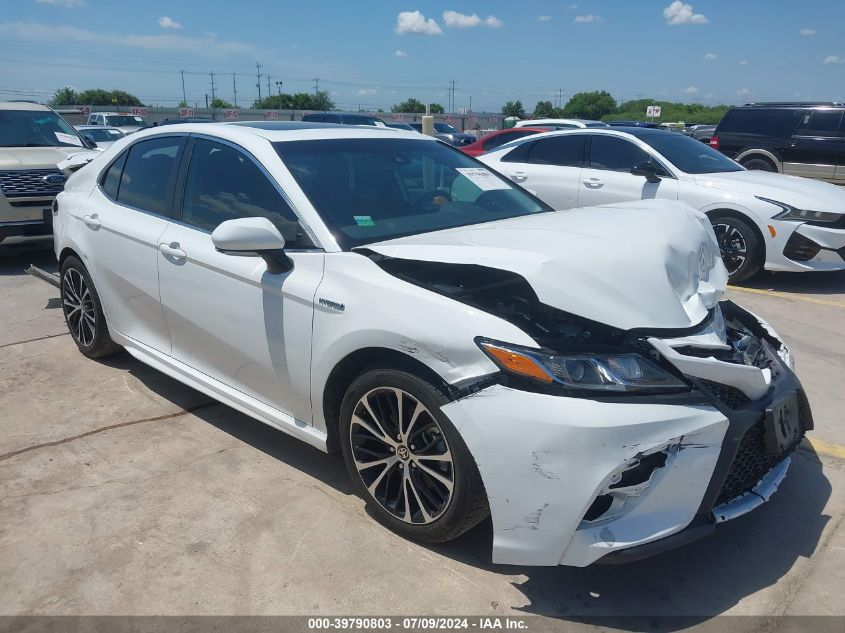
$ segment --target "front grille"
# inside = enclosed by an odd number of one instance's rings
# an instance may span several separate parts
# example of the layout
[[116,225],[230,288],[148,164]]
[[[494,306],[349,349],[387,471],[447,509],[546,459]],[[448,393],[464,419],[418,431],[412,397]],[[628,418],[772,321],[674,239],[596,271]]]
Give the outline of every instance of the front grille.
[[740,442],[736,455],[723,484],[715,504],[717,506],[730,501],[751,490],[767,473],[784,459],[799,444],[807,425],[808,406],[803,392],[798,391],[799,419],[802,426],[802,431],[800,439],[778,456],[766,453],[764,419],[762,418],[747,430]]
[[64,184],[64,180],[57,183],[47,183],[43,181],[44,176],[54,175],[63,176],[62,172],[57,169],[39,169],[32,170],[0,171],[0,189],[7,198],[21,197],[54,196],[61,192]]
[[812,240],[795,231],[790,237],[783,251],[784,256],[794,261],[807,261],[812,259],[821,251],[821,246]]
[[732,386],[705,380],[701,380],[702,386],[706,391],[732,409],[738,409],[747,405],[751,401],[742,391],[737,388]]

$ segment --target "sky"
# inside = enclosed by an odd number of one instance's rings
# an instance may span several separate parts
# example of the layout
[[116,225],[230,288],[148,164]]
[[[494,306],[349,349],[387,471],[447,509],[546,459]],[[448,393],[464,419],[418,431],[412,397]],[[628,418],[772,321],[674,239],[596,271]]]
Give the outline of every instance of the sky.
[[401,0],[292,0],[201,0],[118,2],[103,0],[0,0],[0,99],[26,98],[46,101],[59,87],[123,89],[152,105],[175,106],[182,98],[182,70],[188,102],[202,104],[211,91],[212,71],[217,95],[231,102],[248,107],[257,96],[256,62],[261,63],[261,94],[266,97],[268,74],[272,91],[296,92],[313,91],[317,82],[342,109],[388,109],[408,97],[447,105],[449,81],[455,80],[455,108],[497,112],[506,101],[520,99],[530,112],[538,100],[567,101],[575,92],[606,89],[618,100],[645,98],[710,104],[770,100],[845,100],[845,3],[840,0],[691,0],[521,0]]

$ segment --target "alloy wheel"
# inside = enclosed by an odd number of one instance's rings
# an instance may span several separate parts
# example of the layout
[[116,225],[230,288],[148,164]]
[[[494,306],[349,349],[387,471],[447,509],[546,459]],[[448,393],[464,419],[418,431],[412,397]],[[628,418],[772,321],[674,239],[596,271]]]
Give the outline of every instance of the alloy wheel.
[[88,347],[93,344],[96,334],[96,312],[90,290],[81,272],[75,268],[67,268],[62,280],[62,291],[63,309],[71,334],[78,343],[84,347]]
[[719,247],[722,259],[730,275],[734,274],[743,266],[746,261],[748,256],[746,239],[738,228],[731,224],[727,223],[713,224],[713,227]]
[[434,416],[417,398],[402,389],[385,387],[372,390],[363,395],[354,407],[349,431],[352,454],[358,474],[373,499],[394,517],[411,524],[427,524],[433,522],[446,510],[453,496],[455,472],[452,455],[447,440]]

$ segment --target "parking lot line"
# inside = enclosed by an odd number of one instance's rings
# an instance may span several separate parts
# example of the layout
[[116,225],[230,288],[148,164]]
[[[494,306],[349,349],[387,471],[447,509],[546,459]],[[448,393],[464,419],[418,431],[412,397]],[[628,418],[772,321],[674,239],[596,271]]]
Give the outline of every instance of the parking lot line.
[[845,303],[826,299],[771,290],[766,290],[754,288],[739,287],[732,285],[727,285],[728,289],[736,291],[762,295],[772,296],[811,303],[841,308],[845,308]]
[[810,444],[813,450],[819,455],[845,460],[845,446],[831,443],[816,437],[806,437],[805,441]]

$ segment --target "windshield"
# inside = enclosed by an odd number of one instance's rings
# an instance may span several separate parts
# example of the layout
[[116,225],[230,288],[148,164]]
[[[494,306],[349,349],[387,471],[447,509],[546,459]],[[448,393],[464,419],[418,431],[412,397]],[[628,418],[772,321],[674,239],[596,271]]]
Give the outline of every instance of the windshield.
[[0,147],[11,147],[84,146],[75,129],[53,111],[0,110]]
[[110,115],[105,117],[106,119],[106,124],[110,126],[121,127],[128,127],[147,126],[146,122],[141,117],[132,115]]
[[689,174],[717,173],[741,171],[745,169],[737,163],[700,141],[678,133],[654,133],[638,136],[641,140],[650,145],[680,170]]
[[434,123],[434,129],[439,133],[448,134],[452,134],[461,133],[457,129],[450,125],[445,123]]
[[99,127],[97,127],[80,130],[80,133],[85,137],[91,137],[96,142],[114,142],[125,135],[119,130]]
[[457,150],[427,140],[385,139],[335,139],[274,143],[275,148],[344,251],[369,243],[449,228],[550,211],[551,209],[515,187],[506,179],[493,173],[482,164]]
[[589,128],[603,128],[610,127],[610,125],[606,123],[602,122],[588,122],[590,123],[585,123],[586,127]]

